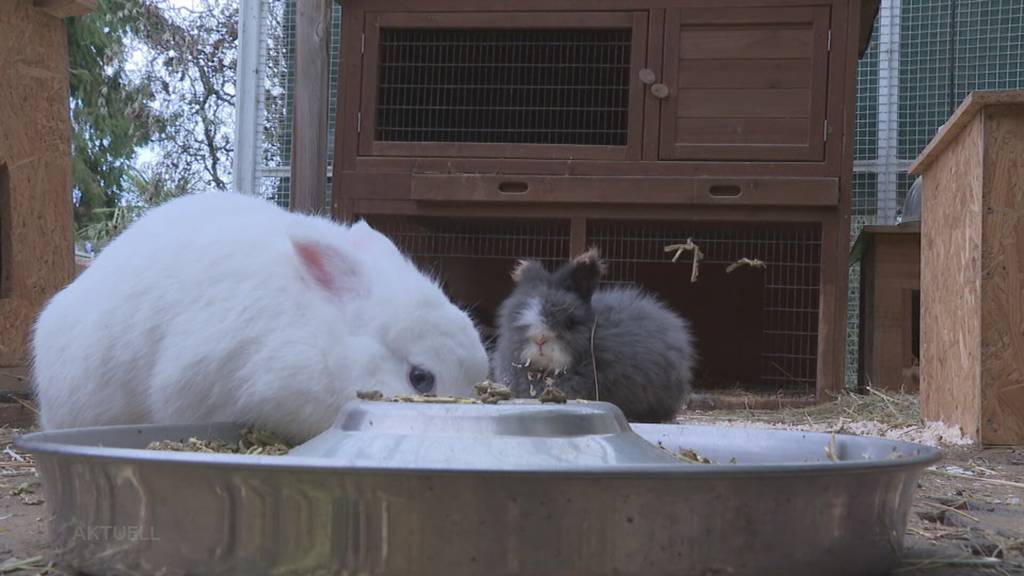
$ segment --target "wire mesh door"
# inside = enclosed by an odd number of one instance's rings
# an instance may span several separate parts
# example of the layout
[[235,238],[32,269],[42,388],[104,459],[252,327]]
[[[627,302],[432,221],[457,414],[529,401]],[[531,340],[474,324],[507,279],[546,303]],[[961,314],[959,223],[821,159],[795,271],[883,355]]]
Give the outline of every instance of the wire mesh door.
[[647,39],[647,16],[642,13],[572,13],[433,13],[429,14],[399,13],[369,14],[363,65],[364,91],[360,125],[360,153],[365,155],[623,159],[639,159],[642,100],[637,74],[645,59]]

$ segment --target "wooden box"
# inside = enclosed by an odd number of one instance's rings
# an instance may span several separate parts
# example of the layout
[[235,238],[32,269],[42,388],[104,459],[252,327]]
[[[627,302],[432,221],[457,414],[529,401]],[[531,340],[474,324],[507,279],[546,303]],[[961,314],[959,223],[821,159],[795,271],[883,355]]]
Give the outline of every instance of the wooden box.
[[918,391],[919,330],[920,258],[921,243],[919,225],[867,226],[863,228],[852,249],[851,262],[860,267],[860,314],[858,383],[861,388],[869,386],[880,389],[911,392]]
[[67,34],[64,17],[84,14],[93,8],[94,2],[83,0],[18,0],[4,3],[0,19],[0,112],[0,426],[29,426],[35,415],[23,402],[30,397],[28,343],[35,318],[46,301],[73,279],[74,256],[71,190],[72,183],[71,130],[69,110]]
[[1024,91],[990,91],[970,94],[911,167],[911,174],[923,175],[922,206],[922,321],[921,398],[923,417],[960,426],[966,435],[986,445],[1024,444],[1024,186]]
[[[484,325],[510,287],[508,270],[519,256],[560,260],[596,244],[612,259],[612,281],[651,286],[686,314],[699,316],[702,363],[722,385],[755,384],[827,395],[843,386],[853,125],[858,57],[867,45],[878,0],[521,0],[514,3],[455,0],[345,0],[332,195],[334,215],[343,220],[364,217],[388,229],[404,249],[436,271]],[[674,267],[662,247],[694,238],[707,257],[694,284],[686,260]],[[768,268],[724,272],[729,265],[744,257],[764,260]],[[743,361],[725,352],[736,344]]]
[[69,110],[67,34],[64,20],[52,13],[79,13],[90,6],[79,2],[34,2],[29,0],[5,3],[0,23],[0,51],[7,64],[0,66],[0,368],[23,366],[27,361],[27,342],[36,315],[45,301],[71,281],[74,275],[74,256],[71,190],[71,131]]

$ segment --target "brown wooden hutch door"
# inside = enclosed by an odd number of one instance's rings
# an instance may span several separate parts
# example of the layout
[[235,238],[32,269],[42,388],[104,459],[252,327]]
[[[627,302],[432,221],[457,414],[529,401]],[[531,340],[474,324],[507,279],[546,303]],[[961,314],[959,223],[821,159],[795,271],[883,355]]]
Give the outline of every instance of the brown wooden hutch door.
[[663,94],[650,94],[646,97],[662,97],[660,158],[680,160],[823,161],[827,134],[826,122],[830,7],[697,7],[668,10],[666,21]]
[[359,156],[639,160],[645,85],[637,78],[646,61],[648,12],[549,12],[469,13],[460,12],[370,13],[364,19],[363,82],[359,120]]

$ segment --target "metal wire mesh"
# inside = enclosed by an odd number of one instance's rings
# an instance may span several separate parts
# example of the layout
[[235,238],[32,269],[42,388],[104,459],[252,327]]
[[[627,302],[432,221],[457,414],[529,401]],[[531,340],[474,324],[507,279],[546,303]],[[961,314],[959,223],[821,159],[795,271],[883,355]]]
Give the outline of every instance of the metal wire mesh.
[[510,260],[528,258],[560,263],[569,257],[569,222],[559,220],[525,220],[467,219],[428,217],[400,217],[366,216],[367,221],[379,231],[389,237],[406,253],[415,258],[433,258],[437,257],[466,258],[483,257]]
[[899,94],[899,158],[907,160],[913,160],[954,108],[951,80],[955,70],[955,42],[952,18],[954,2],[950,0],[907,0],[902,3],[900,47],[900,86],[906,88]]
[[[766,266],[763,271],[759,309],[752,308],[762,332],[757,336],[760,359],[759,381],[782,388],[813,391],[816,379],[820,266],[821,260],[821,232],[817,224],[779,224],[643,222],[592,222],[588,227],[588,244],[599,247],[608,263],[607,282],[648,284],[668,272],[673,255],[664,251],[665,246],[684,243],[691,238],[705,255],[698,265],[698,271],[709,279],[716,277],[724,283],[743,281],[740,273],[730,276],[724,273],[725,268],[743,258],[762,260]],[[740,301],[731,301],[717,286],[714,291],[720,296],[700,303],[700,307],[711,309],[716,317],[724,317],[729,309],[746,304]],[[691,256],[684,255],[674,266],[685,268],[683,276],[687,278],[692,270]],[[708,337],[717,328],[712,325],[697,337]],[[678,290],[686,290],[688,286],[685,279],[678,284]],[[647,267],[643,264],[661,264],[658,268]],[[739,345],[733,338],[732,345]]]
[[259,71],[261,87],[257,96],[259,100],[258,113],[261,131],[260,171],[287,169],[290,161],[292,134],[292,102],[294,81],[295,0],[263,0],[260,46]]
[[[262,0],[259,65],[258,118],[260,137],[259,163],[256,176],[261,179],[260,192],[284,207],[289,205],[289,180],[292,134],[294,83],[295,19],[295,0]],[[330,79],[328,111],[328,139],[327,162],[329,175],[333,166],[334,148],[334,130],[337,107],[337,93],[342,7],[334,2],[332,9],[332,28],[329,67]],[[331,186],[329,180],[325,192],[328,206],[330,202]]]
[[395,242],[403,252],[409,255],[423,271],[437,278],[449,297],[472,316],[489,349],[493,344],[496,334],[495,314],[502,301],[513,289],[510,273],[518,259],[526,258],[538,260],[551,268],[569,258],[570,228],[567,220],[476,219],[366,216],[368,222]]
[[265,176],[259,179],[259,193],[262,197],[272,201],[282,207],[288,208],[289,204],[290,180],[288,177]]
[[855,122],[855,161],[866,160],[874,160],[877,156],[878,89],[879,77],[879,54],[877,36],[874,36],[860,62],[857,84],[857,98]]
[[381,29],[380,46],[376,137],[378,141],[606,145],[625,145],[627,136],[631,29],[581,30]]

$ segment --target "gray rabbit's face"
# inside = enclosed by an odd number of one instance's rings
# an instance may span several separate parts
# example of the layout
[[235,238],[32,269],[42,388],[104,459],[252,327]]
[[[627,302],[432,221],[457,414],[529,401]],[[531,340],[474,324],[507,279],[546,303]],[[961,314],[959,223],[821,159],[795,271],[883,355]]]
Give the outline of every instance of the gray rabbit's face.
[[593,324],[593,312],[589,302],[603,269],[594,251],[564,265],[553,273],[549,273],[538,262],[524,262],[515,272],[517,287],[512,297],[512,326],[520,346],[518,360],[520,364],[532,371],[557,373],[567,371],[581,358],[588,357],[590,336]]
[[590,306],[571,293],[548,286],[539,286],[535,292],[527,297],[515,320],[515,327],[521,336],[522,346],[519,356],[520,362],[533,370],[541,371],[562,372],[570,368],[579,352],[577,344],[587,338],[592,320]]

